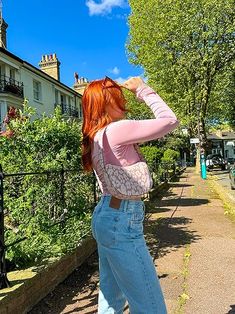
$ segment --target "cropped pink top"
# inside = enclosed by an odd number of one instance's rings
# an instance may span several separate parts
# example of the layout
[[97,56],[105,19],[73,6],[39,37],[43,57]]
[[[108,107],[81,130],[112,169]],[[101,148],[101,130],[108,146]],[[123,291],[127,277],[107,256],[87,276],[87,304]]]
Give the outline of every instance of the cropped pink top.
[[[145,84],[143,84],[137,89],[136,94],[137,98],[145,102],[150,107],[154,114],[155,119],[137,120],[120,120],[109,124],[106,128],[103,139],[103,147],[104,149],[103,154],[105,163],[108,164],[119,165],[124,166],[131,165],[141,160],[141,156],[136,149],[134,144],[140,143],[156,139],[162,137],[174,129],[178,124],[177,118],[173,112],[156,92],[151,88]],[[92,158],[93,168],[96,174],[101,191],[104,196],[110,194],[105,184],[101,168],[100,167],[98,157],[98,141],[100,132],[97,132],[94,139],[94,143],[92,149]]]

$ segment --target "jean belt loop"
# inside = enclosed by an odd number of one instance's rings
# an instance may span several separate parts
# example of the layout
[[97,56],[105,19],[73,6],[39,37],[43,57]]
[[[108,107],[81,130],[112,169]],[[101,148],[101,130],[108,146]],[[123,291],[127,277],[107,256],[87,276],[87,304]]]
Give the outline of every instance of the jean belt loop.
[[127,210],[129,201],[124,199],[123,198],[122,203],[123,211],[126,212]]
[[107,196],[106,195],[102,195],[101,198],[101,206],[105,205],[105,204],[107,201]]

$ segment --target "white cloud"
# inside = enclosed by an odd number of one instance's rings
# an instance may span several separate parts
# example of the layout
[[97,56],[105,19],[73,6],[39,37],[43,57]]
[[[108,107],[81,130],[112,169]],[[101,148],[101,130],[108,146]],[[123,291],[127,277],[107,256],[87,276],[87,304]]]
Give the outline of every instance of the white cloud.
[[129,75],[127,78],[119,77],[114,80],[121,84],[123,83],[131,77]]
[[109,70],[109,72],[115,75],[118,75],[120,73],[120,69],[119,68],[115,66],[113,69]]
[[101,0],[101,2],[99,3],[97,3],[93,0],[87,0],[86,3],[86,4],[89,9],[89,15],[104,15],[110,13],[114,7],[125,7],[127,4],[126,0]]
[[[133,76],[129,76],[125,78],[121,77],[116,78],[115,81],[116,81],[121,84],[123,83],[127,80],[131,78]],[[143,80],[145,83],[147,82],[147,78],[142,75],[139,75]]]

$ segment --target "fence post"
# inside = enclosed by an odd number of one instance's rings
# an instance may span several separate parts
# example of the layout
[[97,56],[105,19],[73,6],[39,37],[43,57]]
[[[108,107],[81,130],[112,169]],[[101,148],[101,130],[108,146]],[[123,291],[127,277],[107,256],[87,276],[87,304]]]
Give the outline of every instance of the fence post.
[[6,288],[10,286],[10,283],[7,277],[6,269],[5,252],[4,232],[4,199],[3,180],[4,176],[1,164],[0,166],[0,289]]

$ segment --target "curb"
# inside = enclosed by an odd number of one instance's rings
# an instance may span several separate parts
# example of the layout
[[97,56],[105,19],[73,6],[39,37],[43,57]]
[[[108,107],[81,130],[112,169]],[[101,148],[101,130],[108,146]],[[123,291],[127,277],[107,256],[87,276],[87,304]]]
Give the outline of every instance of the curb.
[[215,174],[214,179],[212,176],[208,177],[208,183],[212,186],[219,197],[222,201],[225,207],[225,214],[230,214],[235,217],[235,201],[232,199],[230,194],[228,190],[217,182],[218,178]]

